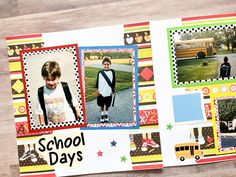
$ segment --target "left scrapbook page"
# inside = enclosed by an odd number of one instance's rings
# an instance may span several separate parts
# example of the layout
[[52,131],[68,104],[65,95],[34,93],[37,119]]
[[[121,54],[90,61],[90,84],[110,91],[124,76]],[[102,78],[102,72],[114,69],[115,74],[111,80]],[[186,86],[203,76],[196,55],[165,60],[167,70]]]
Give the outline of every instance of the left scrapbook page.
[[150,169],[163,168],[159,130],[152,56],[152,51],[149,22],[129,24],[97,28],[49,33],[12,36],[6,37],[10,74],[14,116],[16,131],[18,154],[20,170],[20,176],[66,176],[83,174]]

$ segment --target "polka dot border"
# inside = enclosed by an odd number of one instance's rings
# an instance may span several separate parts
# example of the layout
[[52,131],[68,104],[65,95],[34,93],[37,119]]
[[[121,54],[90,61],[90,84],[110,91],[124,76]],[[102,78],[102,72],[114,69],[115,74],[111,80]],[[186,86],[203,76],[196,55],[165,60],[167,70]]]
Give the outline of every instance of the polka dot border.
[[[28,107],[30,120],[30,125],[32,130],[39,130],[47,128],[58,128],[62,127],[75,126],[84,125],[85,123],[84,113],[83,110],[81,92],[80,83],[81,81],[77,78],[80,78],[79,75],[80,72],[78,68],[79,68],[78,63],[79,61],[77,57],[77,51],[76,53],[77,47],[75,46],[70,46],[66,47],[66,46],[62,48],[52,49],[41,49],[37,51],[26,51],[22,53],[22,58],[24,74],[26,85],[26,90]],[[64,122],[60,123],[50,123],[47,125],[35,125],[34,123],[32,103],[30,93],[30,86],[28,83],[29,79],[28,75],[29,75],[27,68],[26,57],[34,55],[47,54],[47,53],[64,52],[71,52],[73,56],[74,57],[72,57],[75,74],[77,90],[77,98],[79,103],[81,119],[80,120]]]
[[214,30],[231,29],[236,27],[236,24],[231,24],[227,25],[221,25],[205,27],[191,28],[185,29],[171,30],[170,33],[169,38],[170,36],[171,53],[172,59],[173,73],[174,85],[177,86],[192,84],[196,84],[208,82],[212,82],[216,81],[227,80],[236,79],[235,75],[234,77],[224,78],[225,79],[219,78],[212,79],[198,80],[193,81],[179,82],[178,79],[177,63],[177,59],[176,56],[174,38],[175,34],[183,34],[197,32],[207,31]]

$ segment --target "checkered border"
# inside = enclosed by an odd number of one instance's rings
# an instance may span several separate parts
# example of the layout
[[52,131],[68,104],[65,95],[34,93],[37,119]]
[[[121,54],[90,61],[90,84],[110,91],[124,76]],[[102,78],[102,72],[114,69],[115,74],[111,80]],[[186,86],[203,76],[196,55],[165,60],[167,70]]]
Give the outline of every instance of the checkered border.
[[218,100],[234,99],[236,99],[236,96],[228,96],[226,97],[214,98],[215,115],[216,121],[216,128],[217,134],[218,146],[218,150],[219,152],[232,150],[236,150],[236,147],[232,147],[222,148],[221,139],[220,124],[219,116],[218,107]]
[[[36,51],[23,51],[22,54],[23,67],[24,71],[25,82],[26,84],[25,92],[27,92],[28,107],[29,113],[30,124],[31,130],[38,130],[48,128],[58,128],[68,126],[77,126],[83,124],[85,124],[84,119],[85,121],[84,116],[82,104],[81,92],[79,76],[79,72],[78,68],[79,68],[77,61],[76,47],[74,46],[70,46],[66,47],[66,46],[62,48],[52,49],[46,49],[42,48]],[[30,85],[28,84],[29,78],[28,79],[29,72],[28,74],[27,68],[26,57],[28,56],[44,54],[57,52],[61,52],[60,51],[64,52],[62,51],[72,52],[73,56],[72,60],[73,60],[74,67],[75,73],[76,82],[77,90],[77,97],[79,104],[80,108],[80,112],[81,118],[80,120],[57,123],[50,123],[47,125],[35,125],[34,122],[33,114],[32,109],[31,97],[29,93],[30,91]]]
[[236,24],[230,24],[228,25],[224,25],[210,26],[206,27],[206,26],[194,28],[183,29],[171,30],[169,34],[169,39],[170,44],[172,61],[173,73],[172,79],[174,79],[174,84],[175,86],[179,86],[189,84],[205,83],[207,82],[218,81],[227,80],[236,79],[235,75],[234,77],[224,78],[225,79],[219,78],[212,79],[200,80],[193,81],[179,82],[178,80],[177,61],[174,42],[174,35],[177,34],[183,34],[195,32],[199,32],[211,30],[217,30],[228,29],[236,27]]

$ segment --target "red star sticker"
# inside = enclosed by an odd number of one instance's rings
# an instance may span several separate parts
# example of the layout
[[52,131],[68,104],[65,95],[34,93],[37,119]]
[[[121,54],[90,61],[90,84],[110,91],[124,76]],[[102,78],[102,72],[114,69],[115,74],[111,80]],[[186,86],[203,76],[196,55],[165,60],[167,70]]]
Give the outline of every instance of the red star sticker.
[[103,156],[103,152],[99,150],[97,153],[98,155],[98,157]]

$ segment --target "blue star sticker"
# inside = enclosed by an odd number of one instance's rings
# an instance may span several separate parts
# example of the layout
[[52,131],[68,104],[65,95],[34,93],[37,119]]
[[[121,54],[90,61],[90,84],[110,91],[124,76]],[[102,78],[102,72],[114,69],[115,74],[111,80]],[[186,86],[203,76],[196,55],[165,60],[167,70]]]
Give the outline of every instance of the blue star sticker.
[[117,143],[114,139],[111,143],[110,141],[111,145],[111,146],[115,146],[115,148]]

